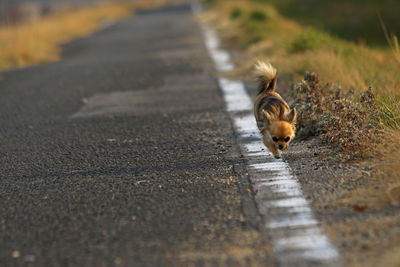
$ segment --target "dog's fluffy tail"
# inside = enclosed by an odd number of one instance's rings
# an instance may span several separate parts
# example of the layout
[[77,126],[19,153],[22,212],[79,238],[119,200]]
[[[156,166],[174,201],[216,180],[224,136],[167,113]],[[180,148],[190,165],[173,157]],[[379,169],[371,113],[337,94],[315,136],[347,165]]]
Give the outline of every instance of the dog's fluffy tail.
[[264,62],[262,61],[258,61],[255,65],[255,75],[256,75],[259,82],[259,94],[262,93],[268,93],[274,91],[275,89],[277,77],[276,72],[277,72],[275,68],[269,63]]

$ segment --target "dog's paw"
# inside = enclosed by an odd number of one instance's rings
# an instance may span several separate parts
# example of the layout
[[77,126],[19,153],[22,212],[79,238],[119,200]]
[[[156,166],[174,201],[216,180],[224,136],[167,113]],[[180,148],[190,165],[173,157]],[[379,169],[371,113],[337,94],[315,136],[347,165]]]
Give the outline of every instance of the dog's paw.
[[277,154],[279,155],[274,155],[275,160],[276,159],[280,159],[281,157],[281,155]]

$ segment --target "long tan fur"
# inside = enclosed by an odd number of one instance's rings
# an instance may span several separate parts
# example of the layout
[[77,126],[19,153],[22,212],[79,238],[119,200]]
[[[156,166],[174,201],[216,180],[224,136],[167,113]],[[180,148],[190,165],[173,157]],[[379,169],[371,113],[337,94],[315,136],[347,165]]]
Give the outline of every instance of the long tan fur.
[[258,61],[255,66],[255,74],[259,82],[259,93],[263,92],[274,91],[275,89],[276,84],[276,80],[277,74],[276,76],[277,70],[269,63],[267,63],[262,61]]
[[283,150],[288,148],[289,142],[295,137],[295,129],[296,111],[293,107],[292,111],[289,106],[279,94],[275,92],[277,77],[277,70],[269,63],[258,61],[255,67],[255,74],[259,83],[259,92],[256,98],[254,106],[254,113],[258,128],[263,136],[263,141],[267,148],[273,153],[276,158],[280,158],[280,153],[278,149]]

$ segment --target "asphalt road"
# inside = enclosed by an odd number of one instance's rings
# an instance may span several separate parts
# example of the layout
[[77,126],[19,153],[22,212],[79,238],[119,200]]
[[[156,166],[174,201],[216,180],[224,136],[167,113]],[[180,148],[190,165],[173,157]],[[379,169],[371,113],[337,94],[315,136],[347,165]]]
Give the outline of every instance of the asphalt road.
[[0,176],[0,266],[135,266],[208,265],[271,265],[274,261],[265,231],[260,226],[260,219],[250,192],[245,166],[235,142],[234,132],[215,78],[215,70],[204,46],[199,27],[192,17],[189,5],[181,5],[141,13],[85,38],[74,41],[65,46],[63,60],[56,63],[0,73]]

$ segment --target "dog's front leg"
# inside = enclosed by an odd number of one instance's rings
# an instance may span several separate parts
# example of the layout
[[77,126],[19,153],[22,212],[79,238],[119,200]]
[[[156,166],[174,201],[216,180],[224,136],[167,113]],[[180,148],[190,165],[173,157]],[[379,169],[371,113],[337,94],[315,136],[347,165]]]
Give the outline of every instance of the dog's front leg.
[[272,152],[275,158],[281,158],[279,150],[277,149],[274,143],[269,142],[269,141],[263,134],[263,142],[268,149]]

